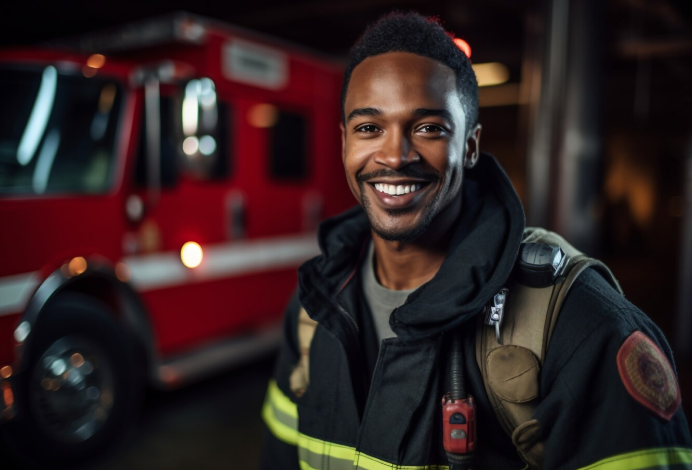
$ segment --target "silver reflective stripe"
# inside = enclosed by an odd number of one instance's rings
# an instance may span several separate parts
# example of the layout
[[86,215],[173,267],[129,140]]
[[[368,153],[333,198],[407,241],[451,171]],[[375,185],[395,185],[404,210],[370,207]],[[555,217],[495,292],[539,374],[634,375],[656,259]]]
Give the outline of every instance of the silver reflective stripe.
[[297,430],[298,426],[297,418],[284,413],[281,409],[277,407],[275,401],[270,401],[270,404],[274,419],[275,419],[286,426],[292,429]]

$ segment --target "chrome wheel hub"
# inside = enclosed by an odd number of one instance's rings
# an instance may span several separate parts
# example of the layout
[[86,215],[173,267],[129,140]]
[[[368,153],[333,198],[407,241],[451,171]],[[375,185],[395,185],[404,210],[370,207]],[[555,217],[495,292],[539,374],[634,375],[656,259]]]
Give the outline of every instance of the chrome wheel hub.
[[38,424],[52,439],[68,443],[77,443],[85,441],[95,434],[108,419],[113,405],[113,372],[105,357],[101,348],[96,344],[84,338],[76,336],[68,336],[55,341],[44,353],[35,365],[31,379],[30,402]]

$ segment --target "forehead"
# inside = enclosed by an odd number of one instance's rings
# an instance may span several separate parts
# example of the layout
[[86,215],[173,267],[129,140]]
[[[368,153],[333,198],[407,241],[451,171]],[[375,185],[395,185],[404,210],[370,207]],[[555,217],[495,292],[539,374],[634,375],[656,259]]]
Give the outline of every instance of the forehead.
[[389,108],[397,103],[415,108],[424,107],[453,108],[460,105],[455,73],[452,69],[433,59],[406,52],[390,52],[368,58],[355,67],[351,76],[344,105],[346,114],[353,108],[368,107]]

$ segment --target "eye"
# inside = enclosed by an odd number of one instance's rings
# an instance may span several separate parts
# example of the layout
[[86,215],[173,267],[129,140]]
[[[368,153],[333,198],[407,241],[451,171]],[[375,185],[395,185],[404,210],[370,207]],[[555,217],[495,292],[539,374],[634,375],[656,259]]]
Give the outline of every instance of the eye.
[[422,126],[417,129],[417,132],[421,132],[425,134],[437,135],[445,133],[448,133],[445,129],[438,125],[434,125],[428,124]]
[[376,126],[371,124],[367,124],[362,126],[355,129],[356,132],[363,133],[374,133],[379,131],[380,129]]

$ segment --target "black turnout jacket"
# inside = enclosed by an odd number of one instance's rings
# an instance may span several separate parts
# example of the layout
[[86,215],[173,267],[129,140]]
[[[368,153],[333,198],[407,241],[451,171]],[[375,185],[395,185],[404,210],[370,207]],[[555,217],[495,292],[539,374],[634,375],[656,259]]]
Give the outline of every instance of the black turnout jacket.
[[[524,213],[517,196],[504,172],[491,156],[483,155],[474,169],[466,172],[462,194],[463,206],[446,259],[436,276],[411,294],[404,305],[394,310],[389,321],[397,337],[379,342],[360,286],[359,267],[370,236],[367,218],[359,206],[323,223],[318,236],[322,254],[305,263],[299,270],[299,288],[287,307],[283,342],[262,412],[266,428],[261,468],[265,470],[418,469],[449,468],[442,443],[441,398],[447,390],[447,368],[450,334],[460,335],[464,346],[467,388],[477,405],[477,448],[473,469],[521,469],[525,467],[508,435],[502,429],[490,405],[475,358],[475,317],[511,276],[524,228]],[[662,333],[643,313],[614,290],[598,273],[587,269],[572,288],[563,307],[540,374],[540,404],[535,412],[545,449],[544,469],[582,469],[614,470],[660,468],[692,468],[692,445],[687,423],[682,410],[671,351]],[[300,356],[297,334],[300,306],[318,323],[309,353],[309,388],[300,398],[291,391],[288,379]]]

